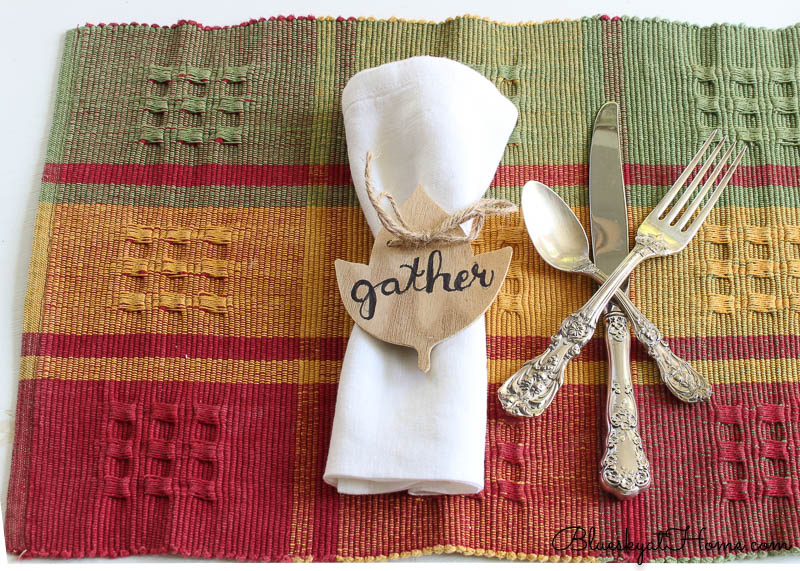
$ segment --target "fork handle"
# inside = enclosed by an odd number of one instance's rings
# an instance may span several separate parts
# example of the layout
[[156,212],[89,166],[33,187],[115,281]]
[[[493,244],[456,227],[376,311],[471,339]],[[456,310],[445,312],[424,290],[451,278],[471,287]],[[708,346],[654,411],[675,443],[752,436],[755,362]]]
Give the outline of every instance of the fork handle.
[[649,462],[646,457],[638,429],[638,416],[630,367],[630,337],[627,320],[619,308],[612,303],[605,317],[605,336],[609,359],[609,372],[606,417],[606,429],[605,451],[601,462],[600,477],[601,487],[621,500],[630,499],[649,487],[651,479]]
[[549,405],[563,383],[565,369],[570,360],[576,356],[593,335],[598,318],[619,287],[638,264],[645,259],[661,254],[651,246],[637,241],[636,245],[623,260],[609,278],[600,286],[592,297],[576,312],[566,318],[562,323],[558,333],[551,338],[551,344],[544,353],[524,364],[522,368],[505,382],[498,391],[498,396],[502,406],[510,414],[528,417],[541,415]]
[[[673,395],[684,402],[691,403],[701,402],[709,400],[712,392],[711,384],[687,362],[674,354],[659,330],[636,306],[624,292],[618,290],[615,294],[614,299],[621,307],[633,324],[634,333],[639,341],[648,348],[648,353],[654,360],[658,366],[661,379]],[[593,266],[588,269],[587,273],[599,283],[603,283],[607,278],[599,268]]]

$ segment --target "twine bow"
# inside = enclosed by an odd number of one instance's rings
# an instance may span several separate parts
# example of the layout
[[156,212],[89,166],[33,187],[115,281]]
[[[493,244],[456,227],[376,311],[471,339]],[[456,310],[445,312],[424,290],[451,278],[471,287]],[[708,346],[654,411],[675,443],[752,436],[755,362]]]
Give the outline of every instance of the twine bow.
[[[517,211],[517,207],[509,201],[500,199],[481,199],[464,208],[457,210],[435,228],[424,232],[412,229],[404,219],[393,196],[387,192],[378,193],[371,181],[371,166],[372,154],[367,151],[365,169],[365,186],[368,197],[382,224],[395,238],[387,242],[387,246],[419,246],[434,242],[447,243],[473,242],[481,231],[487,216],[493,214],[507,215]],[[449,232],[470,220],[474,220],[469,235],[454,235]],[[391,207],[391,212],[381,206],[382,198],[387,198]]]

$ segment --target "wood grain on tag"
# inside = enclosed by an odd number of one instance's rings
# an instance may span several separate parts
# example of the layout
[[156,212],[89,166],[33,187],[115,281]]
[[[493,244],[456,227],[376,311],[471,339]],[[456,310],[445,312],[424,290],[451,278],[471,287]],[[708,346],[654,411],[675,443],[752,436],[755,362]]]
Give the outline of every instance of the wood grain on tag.
[[[388,246],[387,242],[394,236],[382,228],[375,240],[369,265],[336,260],[335,265],[339,290],[347,312],[362,329],[380,339],[390,343],[415,348],[418,354],[418,367],[426,373],[430,367],[430,353],[433,346],[469,325],[486,311],[498,293],[507,273],[513,249],[508,247],[474,256],[469,242],[449,243],[436,242],[420,247]],[[400,208],[404,218],[413,229],[423,231],[435,228],[449,216],[420,186]],[[458,227],[451,233],[464,236],[463,231]]]

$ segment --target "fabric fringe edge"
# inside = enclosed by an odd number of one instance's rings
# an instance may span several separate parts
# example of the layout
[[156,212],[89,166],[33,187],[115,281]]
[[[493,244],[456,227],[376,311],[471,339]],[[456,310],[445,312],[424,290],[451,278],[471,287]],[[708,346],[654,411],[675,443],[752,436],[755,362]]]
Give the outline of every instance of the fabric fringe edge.
[[[578,563],[607,562],[624,559],[611,557],[543,555],[475,548],[458,545],[446,544],[376,556],[350,557],[338,555],[331,555],[322,557],[285,555],[278,557],[253,558],[240,555],[187,550],[175,548],[152,549],[144,548],[116,551],[106,550],[83,552],[64,551],[60,552],[21,550],[9,550],[10,553],[18,555],[18,559],[46,558],[67,559],[93,557],[115,558],[136,555],[162,555],[167,554],[178,555],[189,558],[222,559],[241,561],[280,562],[378,562],[438,554],[451,554],[455,553],[470,557],[480,557],[515,560],[546,562]],[[776,550],[736,553],[712,557],[688,557],[678,558],[670,557],[645,560],[646,563],[685,562],[704,562],[708,563],[741,560],[751,560],[783,555],[800,554],[800,547],[794,546],[787,550]]]
[[323,16],[317,17],[313,15],[298,16],[292,15],[284,15],[256,18],[235,25],[215,26],[206,26],[196,21],[183,19],[174,24],[166,25],[133,22],[127,23],[102,23],[94,24],[87,22],[82,28],[150,27],[156,29],[172,29],[182,26],[193,26],[205,31],[225,30],[239,28],[269,21],[285,21],[304,20],[368,22],[392,22],[408,24],[416,24],[437,25],[465,19],[482,21],[493,24],[505,26],[530,26],[563,22],[573,22],[588,19],[613,20],[621,20],[619,16],[611,17],[607,15],[603,15],[573,19],[556,19],[537,21],[528,21],[512,22],[500,21],[474,14],[464,14],[447,18],[441,21],[418,19],[409,19],[392,16],[388,18],[379,18],[372,16],[351,17],[335,16]]

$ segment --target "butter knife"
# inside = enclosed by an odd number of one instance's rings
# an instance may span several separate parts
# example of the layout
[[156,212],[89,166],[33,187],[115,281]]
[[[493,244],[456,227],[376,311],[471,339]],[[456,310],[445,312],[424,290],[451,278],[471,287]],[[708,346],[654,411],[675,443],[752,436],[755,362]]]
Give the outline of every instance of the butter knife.
[[[602,488],[621,499],[632,498],[648,487],[651,481],[650,469],[638,430],[638,416],[630,367],[630,334],[627,318],[618,305],[612,300],[605,310],[605,337],[609,360],[609,372],[606,417],[607,432],[605,442],[605,451],[601,462],[600,479]],[[592,254],[595,265],[606,274],[610,274],[629,253],[627,210],[620,149],[618,111],[618,103],[610,102],[602,106],[595,121],[591,145],[589,167],[589,184]],[[628,280],[620,288],[627,296]]]

